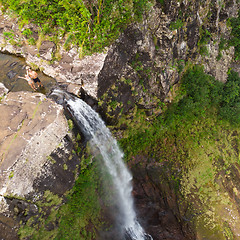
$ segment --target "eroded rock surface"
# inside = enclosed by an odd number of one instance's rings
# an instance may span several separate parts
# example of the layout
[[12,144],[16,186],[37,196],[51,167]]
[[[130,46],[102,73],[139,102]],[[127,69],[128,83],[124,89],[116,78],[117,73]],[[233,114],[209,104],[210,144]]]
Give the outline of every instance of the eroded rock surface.
[[2,101],[0,105],[1,116],[0,123],[0,145],[1,161],[0,166],[1,176],[0,180],[1,184],[1,195],[11,195],[24,196],[33,191],[33,183],[36,178],[42,169],[47,160],[47,156],[56,148],[66,134],[68,129],[67,123],[63,113],[62,107],[49,100],[42,94],[37,93],[33,94],[26,92],[18,92],[14,93],[9,93]]
[[[37,203],[46,201],[47,196],[56,196],[59,200],[59,204],[64,202],[62,195],[72,188],[76,178],[79,158],[71,152],[74,145],[68,133],[68,126],[67,121],[64,115],[62,106],[57,104],[41,93],[19,92],[11,92],[2,97],[0,104],[1,117],[0,120],[0,218],[0,238],[10,240],[18,239],[17,232],[21,224],[25,224],[33,216],[36,220],[41,214],[41,210]],[[6,88],[2,86],[0,92],[7,92]]]
[[0,83],[0,97],[3,97],[8,91],[8,89],[3,85],[5,84]]

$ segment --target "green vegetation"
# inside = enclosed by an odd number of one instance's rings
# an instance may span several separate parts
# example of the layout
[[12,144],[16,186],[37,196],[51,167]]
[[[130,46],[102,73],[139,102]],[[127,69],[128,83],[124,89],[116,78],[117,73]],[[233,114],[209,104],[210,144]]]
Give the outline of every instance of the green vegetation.
[[0,97],[0,104],[1,102],[4,98],[6,94],[5,93],[1,96]]
[[[67,0],[58,1],[36,0],[28,0],[24,1],[18,0],[12,0],[8,1],[4,0],[0,0],[0,2],[3,6],[3,11],[10,10],[18,14],[20,23],[24,23],[33,22],[39,26],[43,34],[54,34],[61,37],[67,34],[67,37],[65,45],[68,48],[71,43],[79,45],[82,54],[86,54],[102,50],[106,46],[110,44],[118,37],[120,32],[124,30],[127,24],[141,19],[145,10],[147,10],[151,4],[151,1],[145,0],[118,0],[114,1],[108,0],[100,0],[91,2],[80,0],[75,0],[70,2]],[[28,32],[25,33],[29,36]]]
[[11,179],[14,175],[14,171],[11,171],[9,175],[9,179]]
[[182,27],[184,24],[182,20],[181,19],[177,19],[175,22],[171,22],[170,25],[169,29],[172,30],[178,29]]
[[209,54],[208,51],[206,44],[208,44],[211,38],[211,34],[206,28],[202,27],[199,28],[200,38],[198,44],[199,48],[199,52],[202,56],[206,55],[205,56]]
[[[68,196],[68,200],[67,204],[63,205],[57,215],[60,219],[58,233],[55,239],[83,239],[85,240],[90,239],[94,239],[96,229],[95,228],[96,226],[100,226],[101,224],[99,217],[100,213],[100,206],[97,191],[99,183],[99,180],[97,168],[95,164],[93,164],[86,168],[82,171],[71,192]],[[88,227],[88,230],[85,228]],[[88,224],[93,223],[90,225]]]
[[35,203],[38,207],[39,214],[29,218],[25,225],[20,226],[19,235],[20,239],[31,239],[35,240],[40,239],[46,240],[53,239],[58,240],[62,239],[67,240],[67,239],[90,240],[95,238],[96,228],[101,226],[103,224],[100,220],[100,207],[97,190],[98,189],[99,181],[96,164],[92,164],[83,169],[76,182],[72,190],[66,195],[67,201],[64,205],[63,202],[63,198],[53,194],[49,191],[45,192],[42,200]]
[[71,130],[72,130],[74,126],[73,121],[70,119],[67,120],[70,131]]
[[157,2],[159,2],[163,7],[165,3],[165,1],[164,0],[157,0]]
[[231,46],[234,46],[235,50],[235,59],[238,60],[240,59],[240,10],[239,10],[237,18],[232,18],[230,19],[230,23],[232,28],[231,35],[232,36],[229,42],[230,47]]
[[[219,217],[226,206],[228,207],[232,206],[230,197],[226,194],[219,183],[220,179],[227,178],[232,174],[235,164],[239,163],[239,155],[238,150],[240,146],[239,137],[240,133],[239,129],[240,119],[240,101],[239,97],[240,93],[240,79],[237,73],[229,70],[228,81],[226,84],[217,81],[209,75],[205,74],[202,67],[198,66],[192,66],[184,74],[181,80],[181,84],[176,98],[160,117],[152,117],[152,121],[146,121],[147,117],[143,110],[137,110],[133,118],[124,119],[124,123],[129,126],[124,136],[120,141],[121,147],[124,149],[128,162],[140,155],[152,161],[161,163],[167,169],[157,181],[164,181],[163,179],[168,177],[167,182],[170,182],[180,194],[192,207],[190,214],[195,215],[195,222],[198,229],[203,228],[203,232],[220,233],[220,228],[226,232],[228,228],[223,220]],[[198,216],[197,212],[203,213]]]
[[22,34],[28,38],[32,35],[33,31],[32,33],[31,29],[27,29],[23,30]]
[[[145,112],[139,110],[135,116],[135,123],[133,120],[133,128],[131,128],[131,123],[129,122],[130,137],[121,141],[127,154],[135,154],[139,151],[146,148],[155,136],[157,137],[159,133],[170,130],[174,132],[179,128],[181,129],[186,129],[195,122],[200,122],[206,118],[214,118],[221,123],[224,122],[228,122],[233,125],[237,125],[240,124],[240,79],[237,72],[229,71],[227,84],[217,81],[209,75],[205,74],[202,67],[198,66],[193,66],[188,69],[183,76],[181,82],[181,87],[179,91],[177,100],[170,105],[163,115],[155,120],[155,121],[152,125],[140,126],[139,128],[145,131],[135,132],[137,128],[136,125],[141,125],[142,121],[145,121]],[[124,121],[128,122],[126,119]],[[158,142],[154,140],[153,142]]]
[[219,52],[217,58],[218,61],[221,59],[222,55],[221,51],[224,50],[226,50],[228,47],[228,41],[222,37],[221,37],[219,45]]
[[14,38],[14,33],[12,32],[3,32],[3,35],[6,40],[10,40]]

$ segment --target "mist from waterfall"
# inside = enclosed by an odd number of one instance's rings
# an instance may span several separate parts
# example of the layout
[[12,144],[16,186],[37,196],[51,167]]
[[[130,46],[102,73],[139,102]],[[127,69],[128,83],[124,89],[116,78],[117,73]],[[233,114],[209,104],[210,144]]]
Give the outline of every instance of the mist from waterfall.
[[74,117],[85,136],[89,141],[93,154],[99,155],[100,154],[108,173],[110,174],[114,188],[115,196],[117,203],[117,207],[119,211],[119,223],[127,238],[133,240],[140,240],[153,239],[150,235],[146,234],[136,218],[136,214],[134,210],[134,205],[132,195],[132,177],[123,160],[123,154],[119,147],[115,138],[113,137],[103,121],[99,116],[90,106],[80,99],[76,98],[70,98],[66,100],[68,109]]

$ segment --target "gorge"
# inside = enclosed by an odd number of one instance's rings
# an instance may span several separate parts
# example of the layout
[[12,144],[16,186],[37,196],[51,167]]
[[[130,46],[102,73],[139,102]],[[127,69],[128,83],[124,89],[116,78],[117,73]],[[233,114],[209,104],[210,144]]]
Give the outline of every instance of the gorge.
[[[97,145],[93,155],[88,137],[72,120],[70,99],[65,109],[48,94],[55,88],[60,88],[79,97],[92,107],[102,118],[124,153],[123,159],[133,176],[132,181],[133,189],[128,190],[128,194],[132,195],[137,219],[146,233],[150,234],[154,240],[163,239],[240,239],[239,204],[240,200],[239,129],[240,116],[239,39],[239,2],[234,0],[212,1],[135,1],[112,2],[106,1],[80,1],[80,5],[71,4],[86,18],[82,23],[82,35],[75,29],[76,23],[72,21],[68,31],[61,35],[62,25],[57,26],[60,14],[75,14],[66,1],[57,2],[33,1],[23,4],[19,1],[19,6],[1,1],[0,47],[1,52],[24,57],[28,65],[37,70],[46,87],[46,92],[33,93],[23,81],[18,84],[17,73],[23,74],[25,62],[17,64],[8,63],[9,70],[3,74],[5,87],[1,85],[1,144],[0,235],[2,239],[102,239],[121,240],[129,237],[119,235],[115,217],[121,211],[109,192],[116,192],[107,175],[99,162],[103,161]],[[33,3],[40,19],[27,19],[26,5],[31,13]],[[127,173],[121,182],[132,178]],[[110,146],[116,141],[110,138]],[[52,12],[52,17],[47,16],[48,12]],[[115,33],[111,33],[110,24]],[[26,17],[21,17],[25,10]]]
[[80,99],[71,97],[65,93],[55,89],[51,95],[56,95],[61,98],[61,95],[67,95],[63,101],[64,101],[76,122],[90,143],[92,155],[103,164],[108,174],[111,176],[110,180],[113,186],[112,192],[113,196],[112,199],[116,204],[117,213],[115,213],[117,220],[117,230],[119,233],[119,239],[124,239],[124,235],[127,234],[129,239],[136,240],[152,239],[150,235],[146,234],[140,225],[137,220],[132,197],[132,184],[131,186],[132,177],[124,163],[123,158],[123,154],[115,140],[97,113],[88,105]]

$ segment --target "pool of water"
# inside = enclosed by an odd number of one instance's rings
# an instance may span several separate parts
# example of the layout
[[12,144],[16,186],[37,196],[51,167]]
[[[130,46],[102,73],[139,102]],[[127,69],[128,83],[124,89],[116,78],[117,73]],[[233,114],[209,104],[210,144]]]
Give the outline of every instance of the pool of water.
[[[30,86],[28,84],[26,80],[19,78],[18,77],[18,76],[22,76],[23,78],[26,73],[26,69],[25,68],[27,65],[23,58],[17,57],[13,55],[11,55],[0,53],[0,82],[2,82],[9,90],[14,92],[19,91],[27,91],[34,92]],[[44,88],[41,88],[36,91],[44,94],[48,94],[53,87],[57,84],[55,80],[55,79],[52,78],[47,76],[41,72],[37,71],[39,79],[40,79],[44,86]]]

